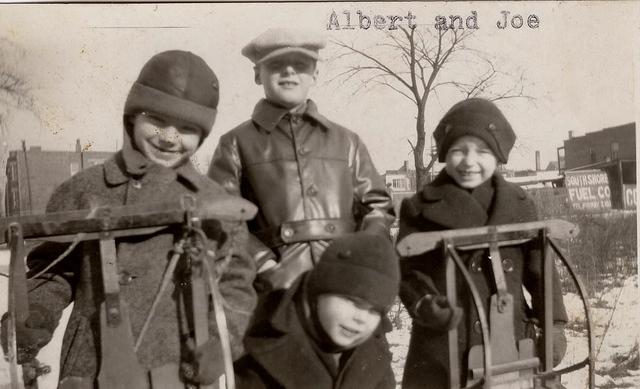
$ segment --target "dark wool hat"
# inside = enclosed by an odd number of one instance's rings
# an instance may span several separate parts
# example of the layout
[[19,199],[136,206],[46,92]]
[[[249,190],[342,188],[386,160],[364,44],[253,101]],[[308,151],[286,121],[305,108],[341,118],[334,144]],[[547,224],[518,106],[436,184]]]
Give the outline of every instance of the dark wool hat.
[[192,123],[203,129],[205,137],[210,133],[216,118],[219,95],[219,83],[215,74],[202,58],[190,52],[175,50],[162,52],[154,56],[145,64],[130,91],[126,101],[124,111],[126,117],[142,111],[149,111],[162,114]]
[[399,290],[399,262],[392,244],[390,240],[370,233],[357,232],[334,239],[325,251],[316,267],[310,271],[308,282],[308,291],[311,297],[329,293],[357,297],[370,303],[379,311],[386,312],[392,304]]
[[457,138],[467,135],[475,136],[485,141],[491,149],[500,163],[507,163],[509,154],[515,142],[516,136],[510,124],[496,105],[491,101],[480,98],[470,98],[457,103],[446,113],[439,123],[433,134],[435,138],[440,162],[445,162],[448,149]]

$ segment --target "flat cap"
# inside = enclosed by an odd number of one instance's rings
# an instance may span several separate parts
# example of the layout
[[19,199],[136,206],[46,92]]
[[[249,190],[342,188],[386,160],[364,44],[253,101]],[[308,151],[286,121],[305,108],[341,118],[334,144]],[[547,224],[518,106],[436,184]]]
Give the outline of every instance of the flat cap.
[[241,52],[244,56],[250,59],[253,63],[257,65],[269,59],[292,52],[298,52],[317,60],[319,57],[318,51],[326,46],[326,41],[323,36],[312,31],[286,28],[274,28],[266,31],[254,39],[243,48]]

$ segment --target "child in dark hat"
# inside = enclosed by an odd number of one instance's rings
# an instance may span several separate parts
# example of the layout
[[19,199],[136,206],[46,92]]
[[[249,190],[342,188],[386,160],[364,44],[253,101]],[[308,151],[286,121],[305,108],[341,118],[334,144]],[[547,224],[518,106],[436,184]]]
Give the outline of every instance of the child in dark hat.
[[[217,77],[203,59],[189,52],[173,50],[156,54],[145,64],[131,88],[124,107],[125,140],[122,149],[103,164],[79,172],[55,190],[47,206],[48,213],[112,206],[176,202],[188,193],[199,202],[229,197],[223,188],[195,170],[189,159],[212,130],[217,111],[219,88]],[[49,342],[65,307],[73,301],[74,305],[63,340],[61,360],[60,386],[81,382],[93,388],[101,363],[100,345],[110,341],[100,333],[100,307],[104,299],[102,275],[95,259],[83,252],[81,243],[57,264],[36,278],[28,281],[30,314],[25,326],[17,328],[18,358],[21,363],[32,361],[40,348]],[[162,294],[145,334],[140,340],[136,355],[141,367],[153,376],[157,372],[176,389],[195,384],[211,384],[223,373],[223,357],[214,315],[210,314],[210,340],[194,348],[189,282],[185,271],[168,275],[173,279],[171,289]],[[117,240],[117,275],[120,286],[119,298],[129,306],[129,319],[134,339],[138,337],[157,293],[175,243],[182,235],[181,228],[165,228],[150,234]],[[224,297],[232,350],[237,357],[241,352],[243,335],[256,302],[255,292],[252,286],[255,276],[255,263],[241,249],[247,237],[246,227],[240,223],[203,221],[203,229],[212,246],[219,242],[218,252],[209,251],[205,259],[212,265],[232,251],[231,261],[219,280],[219,288]],[[41,270],[67,249],[67,244],[46,243],[35,249],[28,258],[29,269]],[[6,320],[3,320],[3,346],[6,350]]]
[[259,205],[258,216],[248,224],[250,231],[257,237],[253,251],[259,267],[259,286],[269,289],[287,288],[299,274],[312,268],[317,262],[330,240],[345,233],[363,230],[389,237],[389,226],[393,222],[391,198],[381,177],[375,169],[367,149],[358,135],[324,117],[308,95],[318,76],[317,63],[320,51],[325,45],[323,37],[308,31],[280,28],[267,30],[243,48],[242,52],[254,65],[255,82],[263,87],[265,98],[258,102],[250,119],[222,136],[209,169],[209,176],[221,184],[232,193],[240,195]]
[[385,315],[396,297],[399,285],[399,271],[397,259],[390,241],[365,232],[357,232],[334,239],[314,269],[300,276],[289,289],[272,292],[256,312],[255,320],[245,338],[246,355],[236,363],[238,389],[299,389],[345,389],[368,388],[374,389],[395,388],[394,376],[390,366],[391,358],[385,336],[391,325]]
[[[506,181],[497,170],[498,163],[506,163],[516,138],[509,122],[493,102],[479,98],[471,98],[455,104],[444,116],[434,132],[440,162],[446,162],[445,169],[429,184],[411,198],[404,201],[401,208],[399,239],[412,233],[535,221],[537,217],[536,207],[523,189]],[[442,257],[442,250],[438,248],[423,255],[401,259],[402,282],[400,296],[413,319],[411,339],[403,377],[403,389],[425,388],[425,381],[431,389],[448,388],[449,366],[447,331],[457,326],[459,335],[459,364],[463,383],[466,377],[466,357],[471,347],[482,343],[480,328],[475,307],[468,290],[459,276],[458,299],[462,307],[452,307],[445,296],[445,262]],[[514,298],[514,325],[516,341],[527,337],[525,323],[534,319],[543,320],[543,300],[541,264],[541,254],[538,249],[520,245],[500,248],[508,291]],[[478,250],[463,258],[486,305],[495,288],[487,251]],[[567,320],[557,271],[554,267],[553,277],[554,363],[560,363],[566,348],[563,327]],[[528,307],[522,291],[523,284],[532,297],[532,308]]]

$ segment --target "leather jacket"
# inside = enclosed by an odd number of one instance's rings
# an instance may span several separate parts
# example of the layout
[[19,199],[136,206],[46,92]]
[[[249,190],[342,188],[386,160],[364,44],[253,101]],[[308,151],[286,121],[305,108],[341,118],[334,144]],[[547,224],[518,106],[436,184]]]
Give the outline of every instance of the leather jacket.
[[263,99],[255,107],[252,118],[222,136],[213,157],[208,175],[233,194],[240,195],[258,206],[259,211],[255,219],[249,222],[249,229],[257,238],[251,252],[264,260],[272,250],[279,265],[269,273],[275,288],[288,287],[296,276],[312,267],[319,259],[329,240],[339,235],[361,229],[388,236],[389,227],[393,220],[391,199],[383,180],[376,170],[365,146],[357,134],[327,119],[318,113],[316,106],[310,99],[300,113],[292,113]]

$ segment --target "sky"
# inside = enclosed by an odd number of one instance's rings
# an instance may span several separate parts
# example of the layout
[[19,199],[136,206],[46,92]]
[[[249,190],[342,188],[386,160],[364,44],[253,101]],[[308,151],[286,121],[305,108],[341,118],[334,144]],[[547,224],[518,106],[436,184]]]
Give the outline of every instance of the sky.
[[[16,66],[33,87],[38,115],[23,111],[13,111],[4,141],[10,149],[20,148],[20,141],[49,150],[73,150],[78,137],[87,150],[114,151],[122,145],[122,110],[127,93],[144,63],[154,54],[169,49],[189,50],[203,57],[217,74],[221,85],[219,112],[213,131],[195,157],[204,171],[220,135],[249,118],[255,104],[263,95],[262,89],[254,83],[252,64],[240,54],[241,48],[257,35],[272,27],[303,28],[320,32],[330,41],[319,67],[319,82],[309,96],[317,102],[321,113],[356,132],[363,138],[379,171],[398,168],[406,160],[412,160],[408,141],[415,141],[415,106],[391,89],[369,85],[354,94],[361,85],[356,81],[342,83],[330,80],[349,65],[363,64],[361,60],[343,61],[326,60],[337,49],[332,40],[351,42],[362,49],[386,42],[385,32],[377,29],[326,29],[333,10],[343,27],[348,13],[357,27],[359,10],[363,15],[406,15],[410,10],[418,29],[434,31],[435,16],[459,15],[465,18],[476,12],[479,27],[466,45],[491,58],[497,67],[511,76],[525,73],[525,93],[535,99],[512,99],[497,102],[519,137],[506,167],[517,169],[533,169],[535,151],[540,150],[543,167],[556,158],[556,150],[571,131],[576,135],[635,121],[638,102],[637,89],[640,25],[640,3],[636,2],[428,2],[211,4],[0,4],[0,37],[12,42],[23,52]],[[427,103],[427,134],[431,133],[447,109],[463,97],[455,91],[443,89]],[[440,81],[463,79],[478,69],[478,63],[460,62],[442,74]],[[502,20],[501,11],[523,15],[524,27],[499,29],[495,22]],[[528,15],[535,15],[540,22],[537,28],[527,27]],[[383,53],[383,59],[393,61],[391,53]]]

